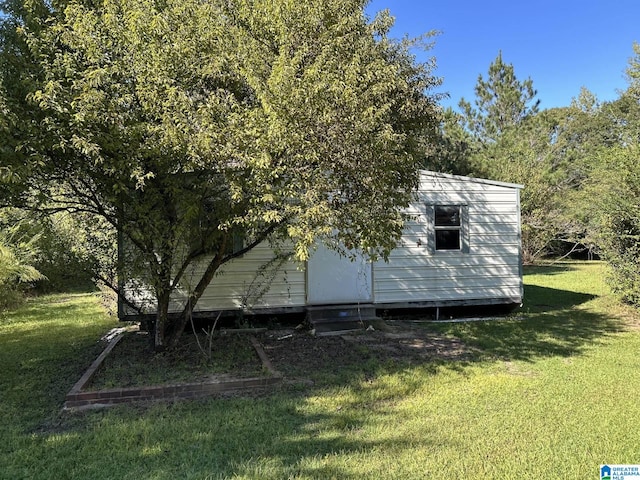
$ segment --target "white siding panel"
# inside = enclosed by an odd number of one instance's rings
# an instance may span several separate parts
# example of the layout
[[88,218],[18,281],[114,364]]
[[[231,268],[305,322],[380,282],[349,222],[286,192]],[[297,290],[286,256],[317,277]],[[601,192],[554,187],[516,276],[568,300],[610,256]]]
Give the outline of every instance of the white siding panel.
[[445,265],[441,266],[417,265],[404,265],[399,262],[395,262],[387,268],[385,277],[378,278],[377,282],[382,283],[390,281],[394,282],[403,278],[407,278],[407,270],[414,270],[411,272],[421,279],[421,281],[437,283],[442,280],[451,279],[473,279],[500,276],[519,276],[519,265],[515,264],[511,265],[506,264],[500,265],[453,266]]
[[[378,262],[374,264],[374,302],[381,304],[400,302],[433,302],[454,300],[517,299],[521,296],[520,236],[518,190],[517,186],[435,174],[424,173],[415,203],[407,211],[415,216],[407,224],[399,246],[391,253],[388,263]],[[439,204],[467,205],[468,215],[466,228],[468,233],[468,253],[435,251],[428,247],[432,228],[428,225],[427,206]]]
[[481,224],[472,222],[469,226],[469,231],[471,235],[513,235],[520,236],[519,229],[516,233],[518,226],[517,222],[501,223],[489,223]]
[[[439,251],[431,254],[425,244],[425,237],[421,238],[422,244],[418,245],[417,240],[407,239],[403,239],[402,244],[393,251],[389,258],[392,264],[396,259],[408,256],[414,256],[418,258],[423,262],[428,262],[437,265],[443,262],[447,263],[451,262],[455,265],[473,262],[475,257],[494,257],[498,261],[506,257],[517,263],[520,250],[518,242],[508,243],[497,242],[495,243],[486,243],[474,242],[475,237],[471,236],[470,243],[470,254],[466,254],[456,251]],[[466,258],[470,256],[474,258]]]
[[[225,309],[239,309],[245,304],[250,308],[268,308],[301,306],[305,304],[306,293],[305,286],[305,274],[298,264],[290,260],[281,265],[277,271],[272,267],[267,269],[262,273],[258,273],[274,256],[271,247],[266,243],[260,245],[241,257],[233,260],[223,266],[214,278],[199,301],[194,311],[207,311]],[[184,285],[172,299],[172,311],[180,310],[186,300],[189,288],[193,288],[201,277],[206,267],[206,262],[199,262],[185,278]]]
[[508,225],[516,223],[516,213],[497,213],[474,211],[470,211],[470,216],[473,215],[473,220],[470,219],[470,225]]
[[409,302],[433,302],[435,303],[449,301],[470,301],[504,299],[513,299],[517,301],[521,296],[519,284],[511,286],[504,285],[502,286],[489,288],[467,287],[437,289],[433,288],[426,288],[419,290],[408,290],[399,288],[386,290],[384,295],[377,298],[376,303],[383,304]]

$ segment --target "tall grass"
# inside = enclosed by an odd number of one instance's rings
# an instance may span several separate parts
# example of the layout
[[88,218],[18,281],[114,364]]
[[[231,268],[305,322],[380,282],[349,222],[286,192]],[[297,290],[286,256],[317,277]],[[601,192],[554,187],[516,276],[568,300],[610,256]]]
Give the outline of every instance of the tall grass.
[[640,463],[640,449],[637,437],[640,377],[640,331],[632,324],[636,317],[615,303],[602,283],[602,264],[565,264],[526,271],[526,302],[520,314],[500,321],[430,326],[425,328],[461,338],[476,352],[468,360],[406,365],[389,363],[378,366],[376,376],[336,376],[340,381],[323,383],[323,387],[294,388],[255,398],[230,398],[165,405],[126,407],[76,414],[59,414],[62,398],[95,352],[95,341],[114,322],[104,316],[90,297],[54,298],[32,304],[0,319],[0,412],[4,421],[0,427],[0,479],[120,478],[145,479],[194,478],[275,479],[292,478],[343,479],[504,478],[535,479],[546,478],[581,479],[596,478],[600,463]]

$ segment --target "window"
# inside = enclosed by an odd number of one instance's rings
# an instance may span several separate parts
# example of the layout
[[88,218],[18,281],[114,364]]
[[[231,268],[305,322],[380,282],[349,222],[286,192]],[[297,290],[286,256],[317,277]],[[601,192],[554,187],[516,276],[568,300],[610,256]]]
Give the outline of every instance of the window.
[[435,250],[461,250],[461,206],[437,206],[435,208]]
[[445,251],[467,253],[469,248],[467,237],[467,205],[427,205],[428,231],[430,231],[428,245],[431,252]]

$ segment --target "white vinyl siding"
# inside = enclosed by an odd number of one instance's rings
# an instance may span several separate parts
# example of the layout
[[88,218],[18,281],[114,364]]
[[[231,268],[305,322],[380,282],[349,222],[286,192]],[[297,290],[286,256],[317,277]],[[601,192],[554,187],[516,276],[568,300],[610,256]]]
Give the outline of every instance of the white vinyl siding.
[[[397,248],[392,251],[388,263],[378,262],[374,264],[374,299],[377,304],[386,304],[398,302],[435,302],[456,300],[473,302],[494,299],[520,301],[522,293],[520,241],[519,190],[517,186],[477,180],[469,178],[423,172],[417,198],[408,211],[412,218],[406,225],[405,232]],[[464,207],[462,221],[463,237],[461,250],[435,251],[433,209],[435,205],[458,205]]]
[[[193,310],[199,312],[208,311],[241,309],[243,302],[247,302],[249,309],[301,306],[305,305],[305,272],[297,263],[290,260],[283,263],[278,271],[274,272],[272,268],[267,268],[263,273],[259,273],[262,267],[270,262],[274,257],[272,248],[265,242],[243,255],[222,266]],[[178,310],[183,305],[188,293],[189,284],[195,286],[207,265],[202,262],[195,266],[185,278],[184,287],[178,290],[173,297],[172,310]]]
[[[373,262],[371,278],[373,287],[372,303],[389,309],[395,305],[456,303],[460,304],[517,303],[521,301],[523,289],[522,283],[519,193],[521,186],[423,171],[415,200],[405,212],[410,216],[398,245],[391,253],[388,262]],[[307,276],[304,266],[287,260],[273,276],[267,274],[260,279],[260,269],[273,258],[274,254],[268,243],[263,243],[241,257],[227,263],[215,277],[194,309],[199,312],[240,309],[252,288],[257,291],[266,286],[266,291],[256,299],[248,299],[248,308],[258,313],[262,310],[273,309],[304,308],[307,304]],[[461,210],[461,249],[435,251],[433,207],[438,205],[459,206]],[[172,298],[172,311],[180,310],[186,300],[190,285],[195,287],[206,266],[204,262],[194,266]],[[326,282],[335,281],[329,272]],[[361,302],[362,298],[354,298],[353,303]]]

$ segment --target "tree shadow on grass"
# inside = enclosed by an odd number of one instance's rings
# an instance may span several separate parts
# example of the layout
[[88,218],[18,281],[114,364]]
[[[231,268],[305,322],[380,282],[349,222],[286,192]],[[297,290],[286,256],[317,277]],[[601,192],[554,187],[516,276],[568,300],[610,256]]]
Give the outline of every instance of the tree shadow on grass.
[[522,311],[527,313],[532,312],[552,312],[558,310],[565,310],[572,309],[596,298],[596,295],[566,290],[562,290],[534,285],[526,285],[525,290],[524,301],[522,307]]
[[[112,466],[111,474],[164,478],[176,476],[223,478],[360,478],[364,469],[358,465],[383,452],[384,461],[389,461],[389,452],[416,452],[458,448],[456,436],[447,437],[446,430],[414,425],[394,430],[388,426],[398,424],[398,401],[419,396],[430,383],[430,379],[444,369],[463,372],[472,363],[499,360],[533,360],[554,356],[566,357],[579,354],[587,347],[622,329],[618,320],[579,307],[594,296],[529,286],[529,299],[544,299],[544,305],[530,304],[528,313],[495,321],[429,325],[419,330],[458,337],[474,349],[473,355],[451,360],[390,357],[386,360],[364,345],[355,345],[338,337],[306,338],[304,346],[313,361],[305,364],[301,356],[287,373],[313,378],[314,385],[294,385],[278,393],[257,398],[222,399],[159,407],[137,412],[123,408],[103,414],[91,414],[92,420],[81,422],[93,426],[75,431],[58,453],[81,451],[78,476],[94,477],[105,465],[80,446],[92,443],[96,434],[101,445],[120,445],[102,454],[113,465],[126,466],[126,471],[120,472]],[[376,474],[368,472],[364,475],[370,478]],[[372,470],[383,467],[373,464]]]
[[624,331],[625,327],[619,319],[591,311],[580,306],[597,296],[578,292],[528,285],[525,294],[526,301],[521,311],[510,317],[483,322],[473,322],[440,326],[438,328],[441,333],[454,335],[476,349],[475,360],[486,360],[494,358],[531,361],[543,357],[559,356],[566,357],[579,354],[588,346],[602,341],[612,334]]
[[[474,363],[498,360],[534,361],[541,358],[568,357],[581,354],[585,349],[606,339],[611,335],[625,330],[624,324],[618,319],[580,306],[594,299],[594,295],[535,286],[527,286],[527,303],[522,310],[509,316],[470,322],[406,324],[398,328],[405,328],[409,336],[415,335],[414,339],[391,336],[385,337],[383,332],[366,333],[347,341],[339,337],[318,338],[304,337],[288,340],[279,347],[275,341],[264,346],[277,367],[288,378],[308,378],[315,387],[358,387],[368,380],[386,375],[401,376],[408,393],[411,389],[412,376],[404,374],[419,369],[421,375],[432,376],[445,369],[461,372]],[[377,336],[383,339],[377,343],[373,340]]]
[[547,276],[557,275],[576,270],[576,266],[585,263],[583,262],[578,262],[564,261],[557,263],[540,263],[532,265],[524,265],[524,271],[525,275],[535,275],[539,274]]
[[[403,451],[409,449],[429,451],[447,444],[449,440],[428,432],[418,439],[399,432],[377,435],[376,431],[395,424],[396,411],[383,405],[348,402],[330,406],[314,406],[309,397],[279,394],[257,399],[222,399],[145,407],[127,406],[101,412],[89,412],[73,418],[74,427],[66,432],[24,439],[14,452],[20,458],[27,442],[32,443],[30,463],[19,469],[10,464],[6,474],[20,473],[31,478],[252,478],[269,479],[292,478],[361,478],[359,463],[377,452]],[[342,457],[342,461],[335,461],[331,457]],[[455,447],[455,440],[451,439],[451,448]]]

